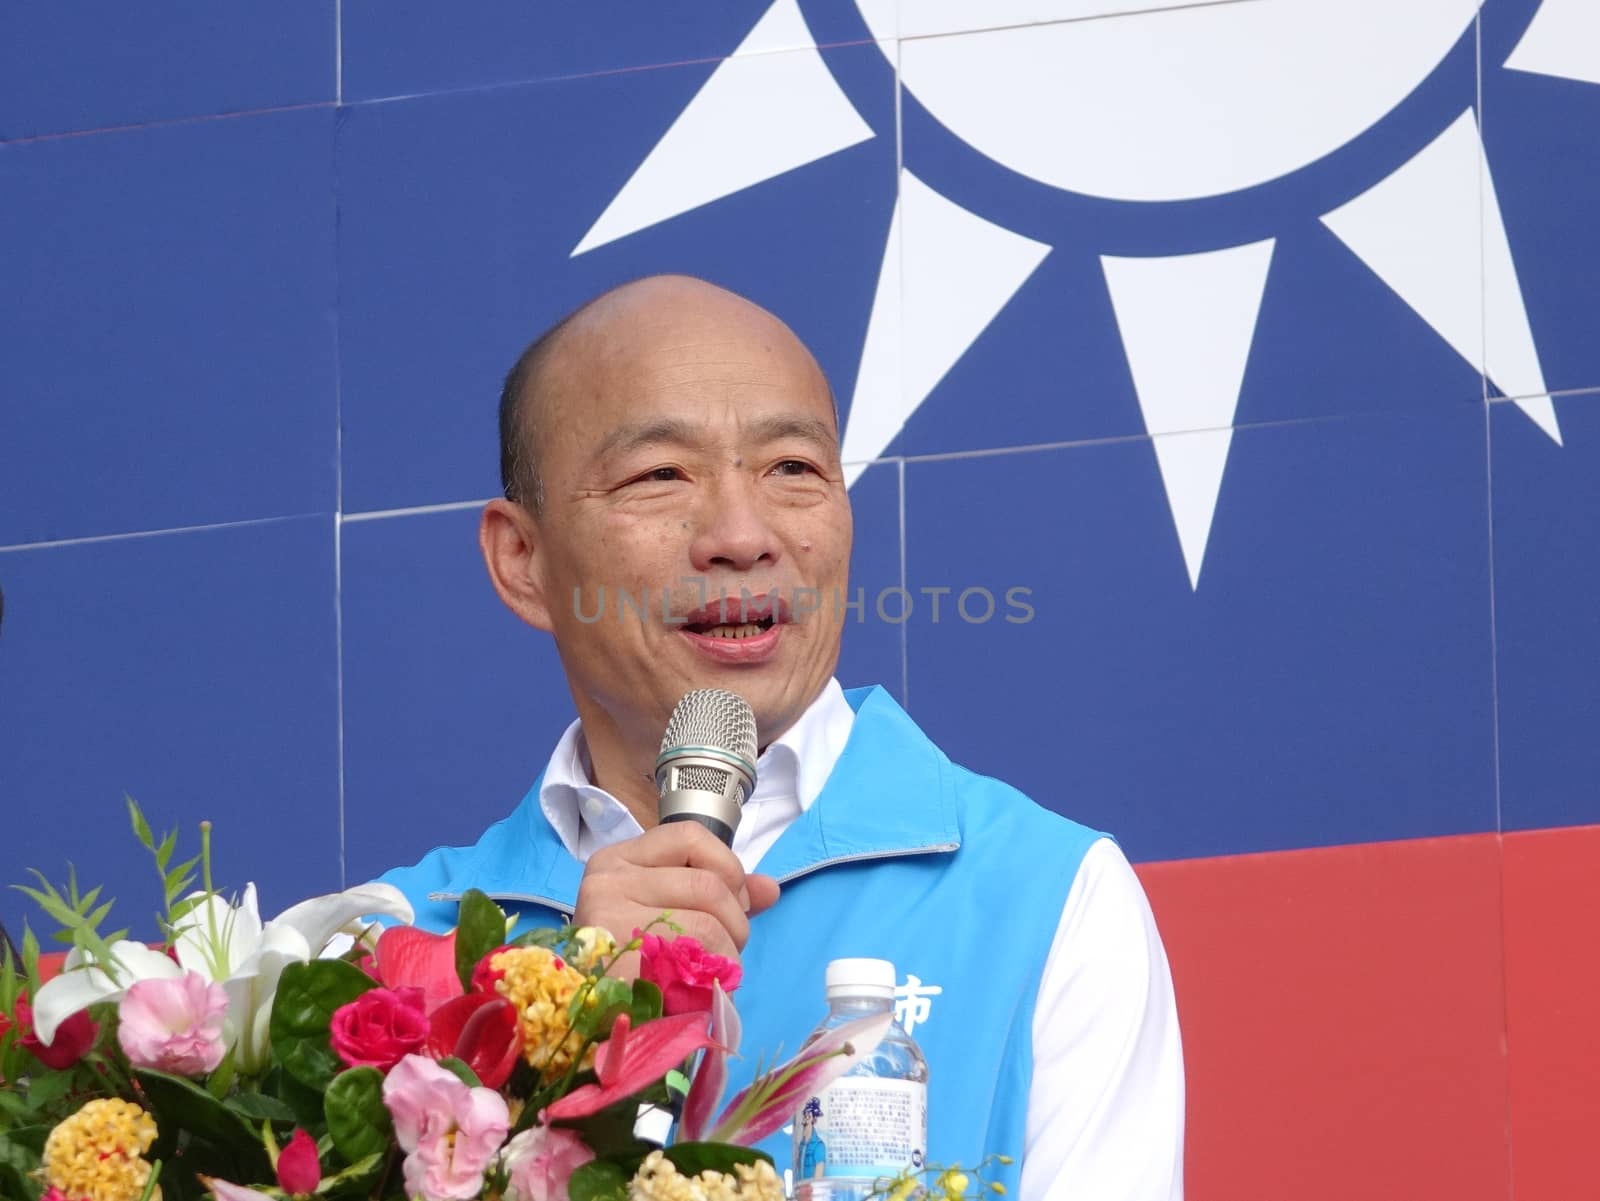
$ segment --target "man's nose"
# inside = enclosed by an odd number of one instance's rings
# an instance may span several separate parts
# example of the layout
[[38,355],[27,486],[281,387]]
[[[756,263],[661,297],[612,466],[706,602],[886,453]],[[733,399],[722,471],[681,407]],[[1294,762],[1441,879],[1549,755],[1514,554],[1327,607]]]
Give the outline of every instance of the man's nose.
[[705,574],[717,570],[747,572],[757,567],[776,563],[781,553],[777,537],[768,520],[752,482],[739,480],[709,491],[697,512],[696,531],[689,548],[694,569]]

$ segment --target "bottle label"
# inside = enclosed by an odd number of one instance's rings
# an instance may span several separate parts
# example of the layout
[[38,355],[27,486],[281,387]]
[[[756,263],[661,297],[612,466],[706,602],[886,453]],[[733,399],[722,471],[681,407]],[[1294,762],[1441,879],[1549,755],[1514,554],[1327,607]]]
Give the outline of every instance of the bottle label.
[[907,1170],[921,1170],[925,1159],[927,1111],[925,1083],[868,1077],[842,1077],[819,1095],[808,1099],[797,1116],[795,1127],[795,1164],[797,1181],[826,1177],[890,1177]]

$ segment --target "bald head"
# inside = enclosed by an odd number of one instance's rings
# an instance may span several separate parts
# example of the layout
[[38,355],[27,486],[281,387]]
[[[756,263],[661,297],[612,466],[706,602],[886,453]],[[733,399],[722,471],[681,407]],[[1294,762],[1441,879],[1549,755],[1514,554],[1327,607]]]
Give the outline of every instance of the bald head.
[[[544,481],[540,471],[540,440],[555,401],[572,391],[599,364],[633,353],[641,345],[706,335],[755,339],[783,356],[799,356],[832,401],[827,381],[807,348],[778,317],[741,296],[703,280],[683,275],[658,275],[624,283],[589,301],[546,331],[523,352],[504,381],[499,410],[502,485],[506,497],[538,513],[544,508]],[[837,410],[834,406],[834,425],[837,438]]]

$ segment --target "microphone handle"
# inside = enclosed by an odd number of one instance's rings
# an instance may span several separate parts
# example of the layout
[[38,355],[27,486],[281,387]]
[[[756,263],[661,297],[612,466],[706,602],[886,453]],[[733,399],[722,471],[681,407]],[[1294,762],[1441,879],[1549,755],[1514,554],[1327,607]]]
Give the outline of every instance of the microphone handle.
[[695,812],[680,811],[660,817],[661,824],[686,821],[698,824],[709,830],[726,846],[731,848],[734,834],[734,830],[724,822],[707,814]]

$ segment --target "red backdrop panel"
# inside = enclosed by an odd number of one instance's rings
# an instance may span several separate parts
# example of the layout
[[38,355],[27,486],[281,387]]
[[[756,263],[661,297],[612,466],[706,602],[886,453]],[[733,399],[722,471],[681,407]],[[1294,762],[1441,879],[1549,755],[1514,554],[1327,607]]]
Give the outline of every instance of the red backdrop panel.
[[1419,1198],[1505,1201],[1509,1192],[1507,1063],[1505,1058],[1499,856],[1496,835],[1410,841],[1143,865],[1140,869],[1173,963],[1188,1074],[1187,1195],[1191,1201],[1415,1201]]
[[1564,1201],[1600,1192],[1600,826],[1507,834],[1504,847],[1506,966],[1515,1195],[1518,1201]]

